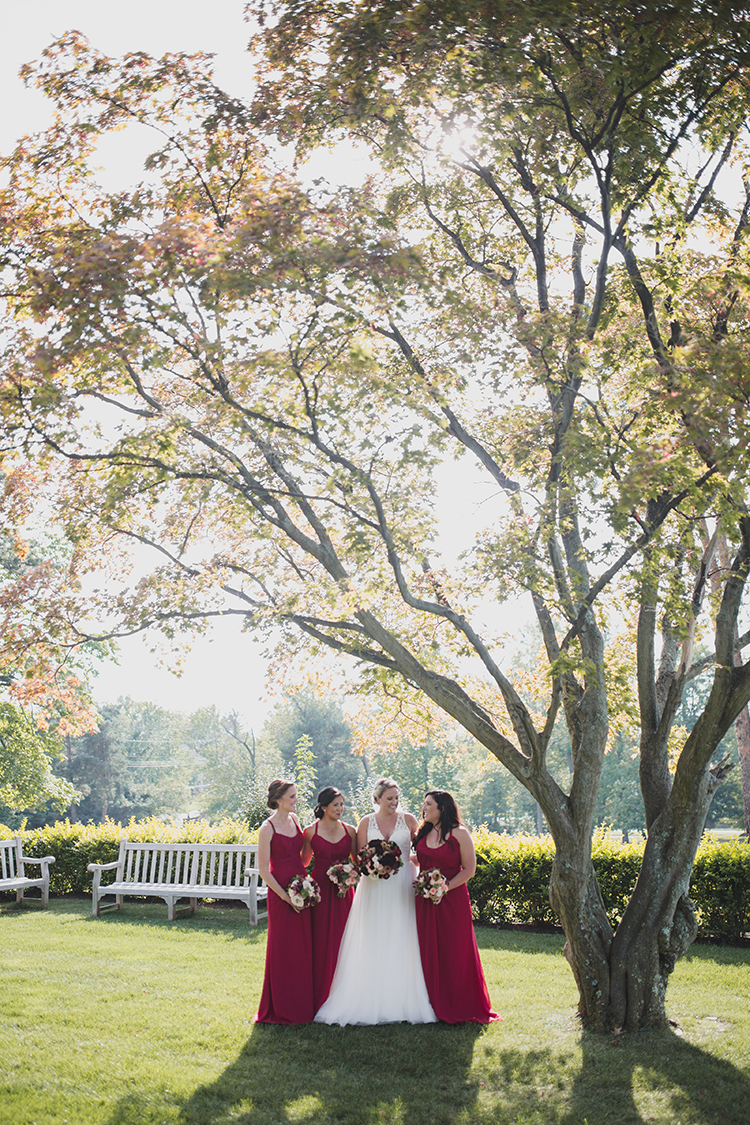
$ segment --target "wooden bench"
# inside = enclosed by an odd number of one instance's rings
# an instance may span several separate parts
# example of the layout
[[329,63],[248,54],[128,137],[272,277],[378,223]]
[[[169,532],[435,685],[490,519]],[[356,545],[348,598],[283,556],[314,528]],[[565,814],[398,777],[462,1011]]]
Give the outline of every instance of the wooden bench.
[[[25,890],[37,886],[41,892],[41,905],[43,909],[47,908],[49,901],[49,866],[55,862],[55,857],[49,855],[41,859],[22,855],[22,845],[20,837],[16,836],[13,840],[0,840],[0,890],[11,890],[16,892],[16,902],[21,903],[26,897]],[[41,865],[40,877],[32,878],[26,877],[25,868],[28,864]]]
[[[267,887],[258,887],[257,845],[142,842],[137,843],[122,839],[117,862],[106,864],[88,864],[88,870],[94,873],[92,910],[95,918],[104,909],[114,906],[121,910],[124,895],[161,897],[166,902],[169,921],[175,919],[175,908],[179,899],[189,899],[191,912],[195,912],[198,898],[235,899],[245,903],[249,909],[251,926],[257,924],[258,918],[266,914],[265,909],[259,916],[258,903],[266,900]],[[115,871],[114,882],[102,885],[102,872]],[[101,903],[106,896],[114,896],[115,902]]]

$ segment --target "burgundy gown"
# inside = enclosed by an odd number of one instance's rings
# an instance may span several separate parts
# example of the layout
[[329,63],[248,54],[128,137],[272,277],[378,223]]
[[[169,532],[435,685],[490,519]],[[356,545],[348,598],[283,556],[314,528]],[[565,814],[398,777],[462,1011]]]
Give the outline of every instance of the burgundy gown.
[[[312,949],[310,908],[297,912],[269,888],[268,893],[268,928],[264,983],[256,1021],[280,1024],[306,1023],[312,1021],[314,1013],[312,978]],[[298,826],[295,836],[288,837],[278,833],[270,821],[273,831],[270,853],[270,871],[282,887],[287,887],[293,876],[306,874],[301,855],[303,836]]]
[[[470,901],[467,886],[463,884],[448,892],[437,905],[421,897],[416,898],[416,918],[423,972],[430,1001],[438,1019],[450,1024],[469,1022],[489,1023],[499,1017],[492,1011],[474,933]],[[416,851],[421,872],[438,868],[449,882],[461,869],[459,844],[452,836],[437,848],[429,848],[423,839],[419,841]]]
[[315,861],[313,876],[320,887],[321,901],[311,909],[313,956],[313,983],[314,1005],[316,1012],[328,997],[338,957],[339,949],[354,895],[354,888],[349,888],[345,896],[339,897],[335,886],[326,874],[329,867],[350,858],[350,838],[348,830],[340,841],[331,843],[318,833],[319,820],[315,822],[311,846]]

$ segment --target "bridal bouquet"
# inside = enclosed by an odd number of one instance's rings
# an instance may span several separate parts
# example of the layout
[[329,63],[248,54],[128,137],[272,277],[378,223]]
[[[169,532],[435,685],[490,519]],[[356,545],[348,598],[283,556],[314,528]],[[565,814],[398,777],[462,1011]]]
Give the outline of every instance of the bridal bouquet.
[[358,853],[359,870],[362,875],[368,875],[383,879],[389,878],[399,870],[403,865],[401,850],[395,842],[379,839],[375,839],[366,844]]
[[295,875],[288,885],[287,890],[293,906],[297,908],[305,908],[315,905],[320,902],[321,896],[319,887],[315,880],[309,875]]
[[437,905],[448,890],[448,881],[439,869],[428,869],[420,872],[413,884],[417,897],[422,897]]
[[358,884],[360,877],[360,873],[358,865],[355,861],[349,860],[346,862],[335,864],[328,868],[326,873],[330,880],[336,887],[338,897],[344,897],[350,888],[354,887]]

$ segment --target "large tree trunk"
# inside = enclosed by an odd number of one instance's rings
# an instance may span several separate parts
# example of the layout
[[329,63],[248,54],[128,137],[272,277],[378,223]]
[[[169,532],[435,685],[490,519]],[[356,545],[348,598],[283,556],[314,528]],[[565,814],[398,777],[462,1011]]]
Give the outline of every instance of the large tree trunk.
[[621,1029],[635,1030],[666,1021],[665,998],[669,974],[697,935],[697,922],[687,891],[695,852],[700,841],[705,815],[697,810],[688,824],[675,824],[675,818],[665,816],[650,832],[637,885],[618,930],[613,934],[604,906],[589,852],[577,840],[557,848],[550,887],[550,899],[566,934],[565,954],[575,978],[579,993],[579,1014],[587,1025],[598,1031]]
[[557,846],[550,886],[550,901],[559,918],[566,936],[565,954],[575,979],[579,994],[579,1014],[584,1021],[596,1030],[605,1031],[611,1026],[610,1011],[610,959],[613,934],[607,917],[588,849],[588,860],[582,857],[580,846],[574,843],[571,848]]

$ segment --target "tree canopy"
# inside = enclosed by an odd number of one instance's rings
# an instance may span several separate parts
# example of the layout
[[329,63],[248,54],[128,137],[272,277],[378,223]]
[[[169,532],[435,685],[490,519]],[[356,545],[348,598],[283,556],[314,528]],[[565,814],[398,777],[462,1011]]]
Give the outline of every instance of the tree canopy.
[[[696,933],[688,879],[707,809],[725,767],[710,767],[716,747],[750,697],[750,665],[741,660],[750,546],[745,428],[749,394],[747,272],[747,13],[727,3],[625,3],[603,13],[599,4],[376,1],[366,6],[299,0],[254,8],[258,97],[246,106],[215,87],[206,57],[105,57],[72,32],[26,72],[57,105],[56,124],[9,155],[2,203],[7,307],[1,397],[6,426],[24,455],[56,475],[58,513],[85,556],[107,567],[98,609],[114,631],[158,626],[172,636],[218,614],[239,613],[253,630],[283,630],[282,654],[335,652],[353,660],[367,689],[379,685],[399,708],[434,706],[466,729],[525,786],[544,811],[557,851],[550,894],[566,933],[583,1012],[595,1027],[638,1027],[663,1017],[667,976]],[[607,923],[591,862],[591,831],[611,715],[622,709],[640,723],[640,781],[649,833],[640,882],[616,934]],[[134,125],[153,129],[156,147],[134,187],[108,194],[96,184],[96,144],[104,133]],[[507,665],[502,614],[522,590],[533,607],[543,646],[544,699]],[[306,182],[288,160],[343,136],[367,152],[372,173],[360,188]],[[438,476],[451,457],[488,483],[486,503],[465,508],[447,532],[440,525]],[[677,749],[669,741],[685,685],[701,671],[713,678],[704,709]],[[153,547],[159,565],[132,585],[123,580],[120,541]],[[547,753],[558,722],[568,729],[573,769],[569,786],[550,770]],[[698,639],[711,655],[693,659]]]

